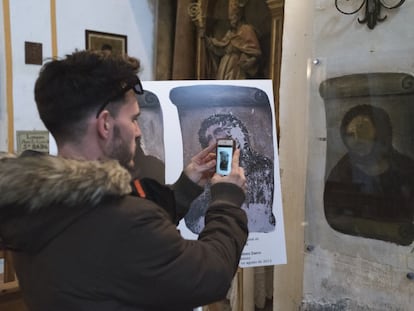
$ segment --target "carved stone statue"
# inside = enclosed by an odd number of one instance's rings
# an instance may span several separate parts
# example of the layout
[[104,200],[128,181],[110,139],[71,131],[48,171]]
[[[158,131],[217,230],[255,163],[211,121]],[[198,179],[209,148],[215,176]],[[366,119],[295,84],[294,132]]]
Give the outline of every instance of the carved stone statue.
[[206,46],[212,57],[216,73],[216,79],[223,80],[243,79],[254,78],[258,70],[258,60],[262,53],[256,33],[253,26],[244,22],[242,18],[243,11],[239,0],[229,0],[228,15],[230,24],[230,28],[223,38],[219,39],[212,37],[206,37]]

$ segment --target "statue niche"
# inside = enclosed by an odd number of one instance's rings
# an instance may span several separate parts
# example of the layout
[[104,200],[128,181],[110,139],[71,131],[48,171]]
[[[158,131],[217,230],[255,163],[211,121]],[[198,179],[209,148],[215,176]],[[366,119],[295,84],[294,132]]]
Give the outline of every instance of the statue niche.
[[197,61],[198,69],[197,77],[203,79],[233,80],[241,79],[269,78],[269,58],[271,27],[270,28],[271,18],[269,10],[264,1],[258,0],[230,0],[226,1],[208,0],[201,0],[193,4],[190,14],[197,27],[198,46]]

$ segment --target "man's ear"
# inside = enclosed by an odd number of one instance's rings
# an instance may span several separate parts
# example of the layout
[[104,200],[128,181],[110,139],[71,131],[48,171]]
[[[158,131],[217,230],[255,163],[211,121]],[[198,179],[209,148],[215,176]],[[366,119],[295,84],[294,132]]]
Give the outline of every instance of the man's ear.
[[112,124],[111,123],[111,117],[109,112],[108,111],[104,111],[100,113],[97,119],[97,131],[100,137],[105,139],[108,138],[111,131]]

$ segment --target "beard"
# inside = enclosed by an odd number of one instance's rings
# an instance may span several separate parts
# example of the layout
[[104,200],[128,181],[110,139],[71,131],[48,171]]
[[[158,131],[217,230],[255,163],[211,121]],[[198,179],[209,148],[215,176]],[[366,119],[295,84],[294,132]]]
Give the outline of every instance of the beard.
[[125,168],[129,171],[134,168],[134,154],[131,150],[129,145],[121,135],[120,130],[118,126],[114,126],[114,136],[109,148],[109,157],[116,160]]

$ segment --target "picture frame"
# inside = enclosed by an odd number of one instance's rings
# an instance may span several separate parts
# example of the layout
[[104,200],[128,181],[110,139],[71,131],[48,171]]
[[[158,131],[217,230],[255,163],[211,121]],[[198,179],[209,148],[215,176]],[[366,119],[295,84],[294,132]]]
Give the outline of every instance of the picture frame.
[[106,50],[114,54],[125,55],[127,52],[127,37],[126,35],[111,33],[96,31],[87,29],[85,32],[85,45],[87,50]]

